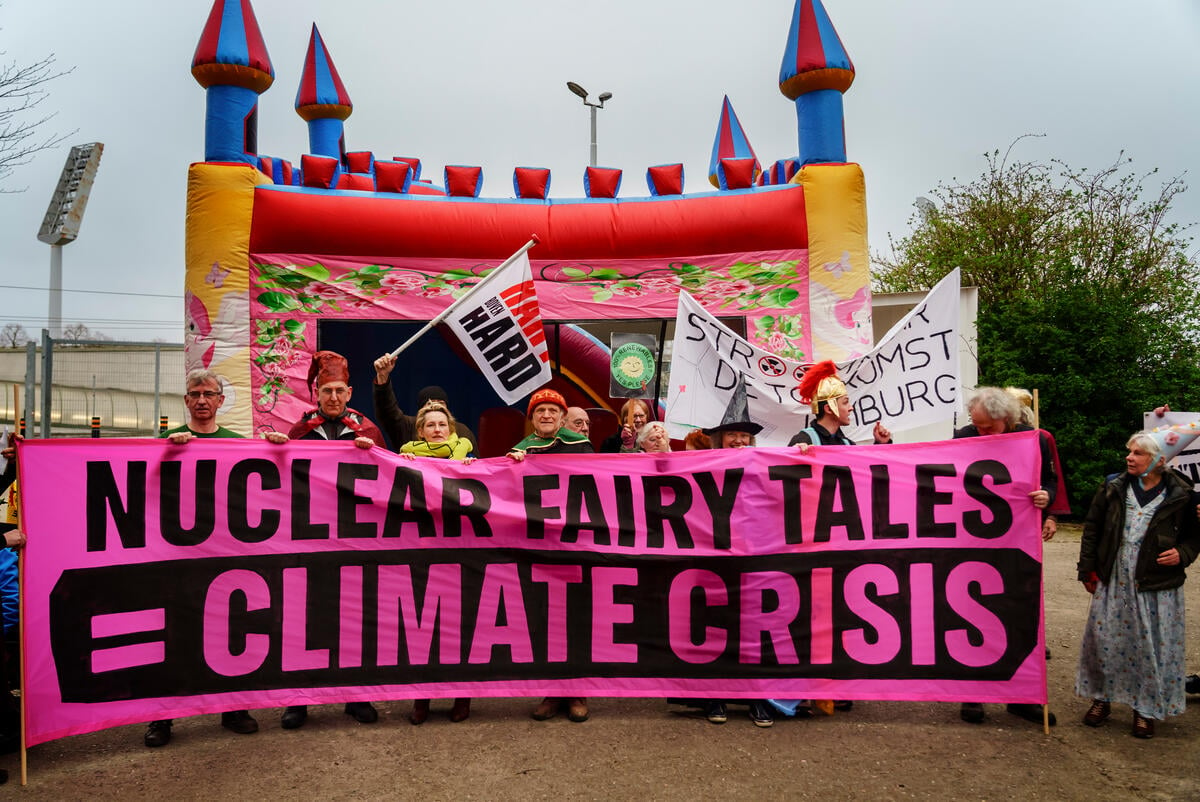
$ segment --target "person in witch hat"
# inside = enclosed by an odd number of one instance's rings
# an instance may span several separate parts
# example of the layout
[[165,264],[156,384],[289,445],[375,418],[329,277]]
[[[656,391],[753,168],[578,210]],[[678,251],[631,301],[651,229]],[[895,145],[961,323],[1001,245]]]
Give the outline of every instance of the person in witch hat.
[[[789,445],[852,445],[856,444],[841,432],[842,427],[850,424],[853,403],[833,361],[827,360],[811,366],[806,370],[798,387],[798,392],[802,402],[810,404],[812,413],[816,418],[812,425],[800,431],[789,441]],[[891,432],[878,420],[873,428],[873,439],[876,444],[890,443],[892,439]]]
[[719,424],[701,430],[712,439],[712,448],[733,448],[752,447],[756,445],[755,436],[762,431],[763,426],[750,420],[748,409],[747,394],[744,379],[740,377]]
[[[721,422],[715,426],[704,428],[703,432],[711,438],[713,449],[743,448],[756,446],[755,436],[762,431],[762,426],[749,418],[748,401],[744,377],[740,377],[723,415]],[[773,725],[774,719],[769,702],[761,700],[746,700],[751,721],[758,727],[769,727]],[[705,702],[705,716],[712,724],[724,724],[727,720],[727,705],[725,700],[715,699]]]
[[1200,553],[1200,528],[1196,513],[1197,497],[1190,478],[1166,464],[1200,434],[1200,421],[1135,434],[1126,443],[1125,471],[1108,476],[1097,492],[1085,518],[1077,567],[1078,577],[1092,597],[1080,653],[1075,692],[1093,701],[1082,722],[1098,728],[1110,717],[1113,701],[1133,708],[1131,735],[1150,739],[1155,733],[1155,721],[1186,712],[1184,594],[1185,569]]

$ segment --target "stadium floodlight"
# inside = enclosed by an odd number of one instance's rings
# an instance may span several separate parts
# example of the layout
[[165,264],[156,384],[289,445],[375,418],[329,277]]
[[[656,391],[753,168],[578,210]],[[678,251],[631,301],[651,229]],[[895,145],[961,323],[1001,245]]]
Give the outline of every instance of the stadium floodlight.
[[62,337],[62,246],[76,240],[103,150],[103,143],[90,143],[71,148],[37,236],[39,240],[51,246],[50,291],[48,325],[52,337]]

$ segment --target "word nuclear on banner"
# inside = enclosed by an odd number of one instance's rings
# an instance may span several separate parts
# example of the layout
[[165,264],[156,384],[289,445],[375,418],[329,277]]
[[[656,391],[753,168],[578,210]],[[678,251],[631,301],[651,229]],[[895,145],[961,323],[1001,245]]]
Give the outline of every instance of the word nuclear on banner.
[[472,296],[447,316],[446,322],[470,353],[499,396],[508,404],[514,403],[550,380],[549,356],[539,307],[528,257],[524,254],[500,273],[489,276],[489,291],[482,291],[477,298]]
[[406,461],[389,452],[336,443],[209,440],[182,446],[147,440],[43,440],[26,442],[20,464],[28,539],[24,560],[27,744],[133,722],[226,710],[295,704],[460,696],[603,696],[884,699],[1043,702],[1046,667],[1041,612],[1041,518],[1027,496],[1038,485],[1038,436],[1028,432],[966,440],[853,448],[715,450],[661,455],[544,455],[515,464],[506,459]]
[[[764,427],[757,437],[758,445],[785,446],[796,432],[809,425],[810,407],[800,401],[797,388],[806,366],[767,352],[734,333],[685,292],[680,292],[665,423],[673,437],[682,438],[690,429],[718,425],[740,376],[745,381],[750,419]],[[854,417],[842,431],[855,441],[870,441],[872,425],[881,420],[893,431],[903,431],[952,418],[959,409],[958,318],[959,272],[957,268],[934,287],[925,298],[889,331],[870,352],[837,365],[854,403]]]

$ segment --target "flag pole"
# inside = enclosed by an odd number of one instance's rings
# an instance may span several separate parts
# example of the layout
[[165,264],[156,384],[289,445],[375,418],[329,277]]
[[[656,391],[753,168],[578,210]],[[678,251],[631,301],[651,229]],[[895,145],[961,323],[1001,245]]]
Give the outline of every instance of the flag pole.
[[442,321],[461,303],[481,289],[487,282],[535,246],[541,243],[537,235],[533,233],[530,240],[473,286],[470,290],[451,304],[395,350],[389,353],[392,358],[396,357],[431,329]]
[[[23,546],[18,552],[18,627],[20,696],[19,701],[19,728],[20,732],[19,753],[20,786],[25,787],[28,781],[28,755],[26,739],[28,686],[26,669],[27,649],[25,638],[26,599],[25,590],[25,574],[26,562]],[[19,388],[14,384],[13,389],[14,435],[20,418],[19,403]],[[16,512],[18,531],[23,531],[19,508]],[[14,452],[14,460],[18,458]]]

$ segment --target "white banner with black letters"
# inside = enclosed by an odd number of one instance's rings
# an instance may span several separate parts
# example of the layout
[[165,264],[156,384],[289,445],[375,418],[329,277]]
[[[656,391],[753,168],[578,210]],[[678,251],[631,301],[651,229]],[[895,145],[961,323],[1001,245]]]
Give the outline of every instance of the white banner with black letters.
[[[665,421],[672,437],[681,438],[692,429],[718,425],[740,374],[746,381],[750,418],[764,427],[756,441],[762,446],[782,446],[809,423],[809,405],[800,403],[797,388],[806,366],[769,353],[740,337],[705,310],[688,293],[680,291]],[[890,330],[869,353],[837,364],[854,405],[852,424],[842,430],[855,442],[871,441],[871,429],[878,420],[895,433],[952,418],[961,408],[958,345],[959,272],[957,268],[934,287],[916,307]]]

